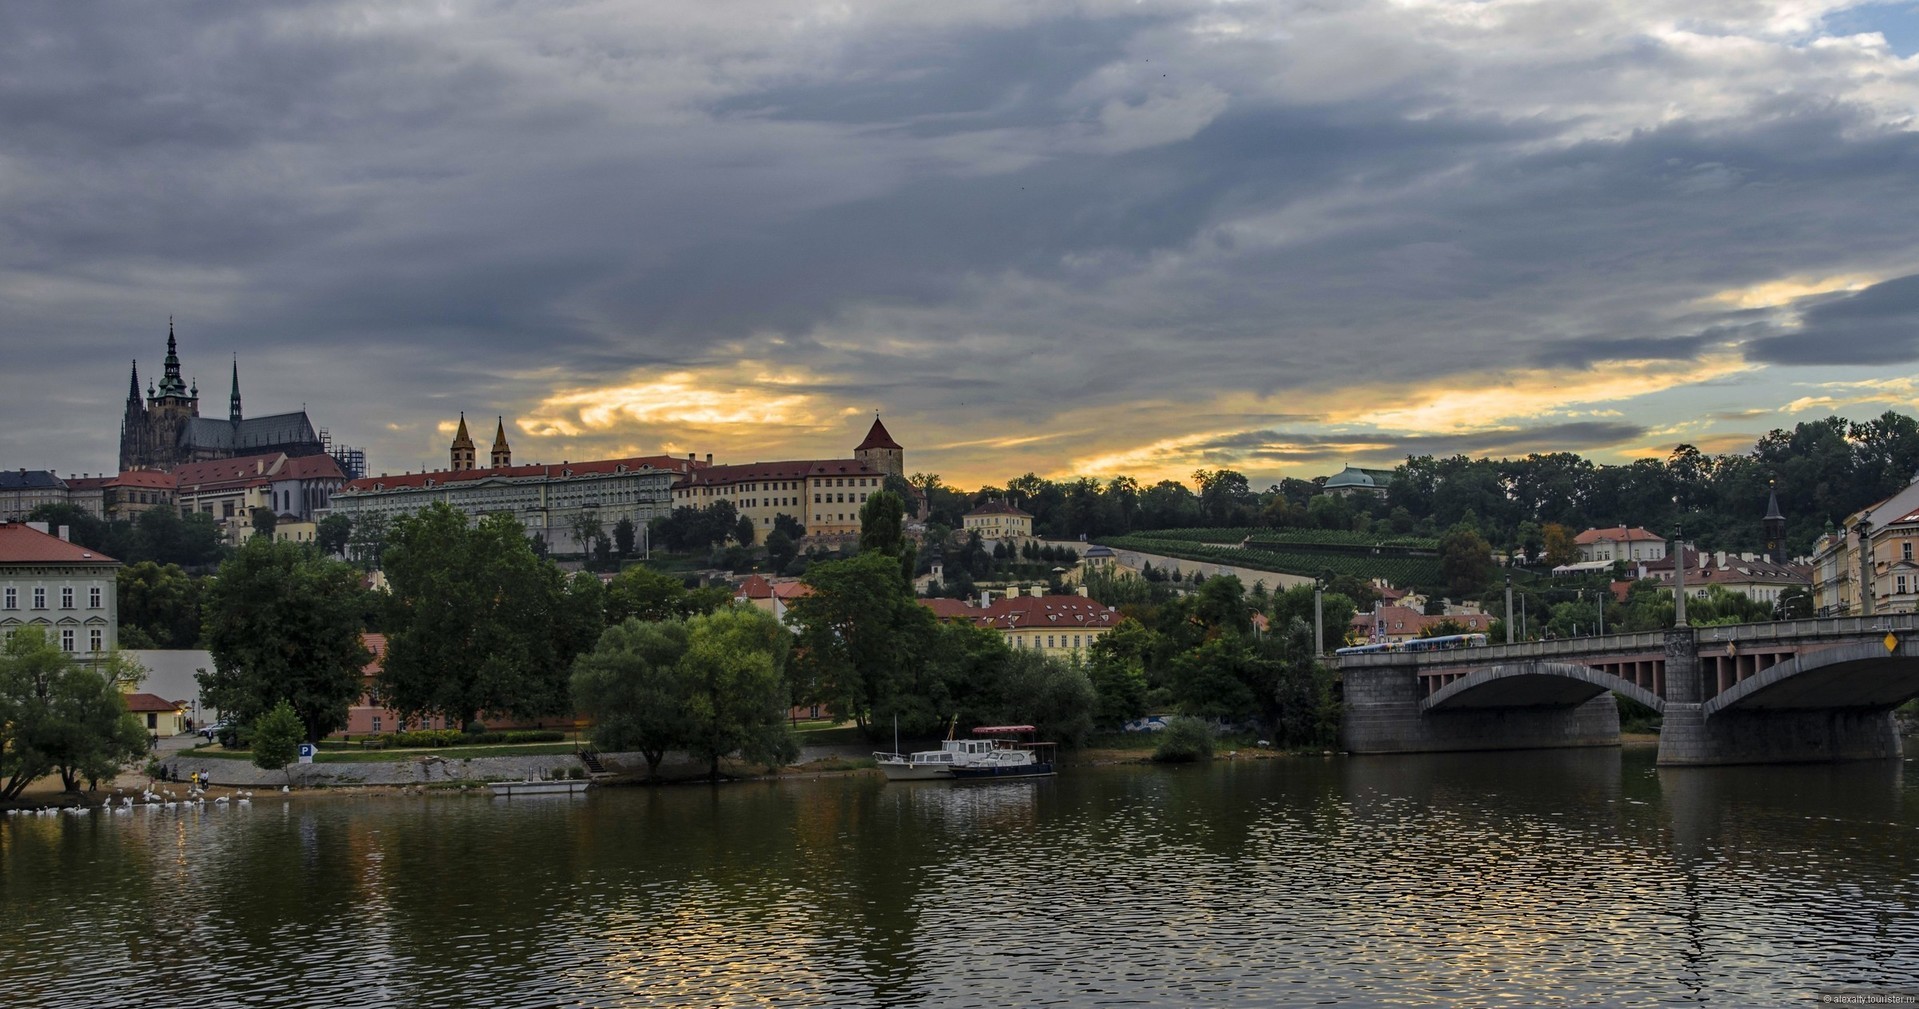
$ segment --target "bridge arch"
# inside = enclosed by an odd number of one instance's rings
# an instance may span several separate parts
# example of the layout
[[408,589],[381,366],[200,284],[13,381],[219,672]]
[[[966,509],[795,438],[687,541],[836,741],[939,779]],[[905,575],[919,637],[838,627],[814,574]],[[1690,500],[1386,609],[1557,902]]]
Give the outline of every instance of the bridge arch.
[[1805,653],[1759,672],[1712,697],[1702,705],[1701,714],[1707,718],[1728,710],[1797,710],[1851,708],[1890,708],[1919,695],[1919,652],[1902,642],[1891,652],[1878,640],[1845,643]]
[[1582,664],[1553,661],[1528,661],[1497,664],[1478,669],[1452,682],[1420,702],[1421,712],[1513,707],[1574,706],[1606,692],[1615,691],[1663,714],[1665,703],[1657,694],[1619,677]]

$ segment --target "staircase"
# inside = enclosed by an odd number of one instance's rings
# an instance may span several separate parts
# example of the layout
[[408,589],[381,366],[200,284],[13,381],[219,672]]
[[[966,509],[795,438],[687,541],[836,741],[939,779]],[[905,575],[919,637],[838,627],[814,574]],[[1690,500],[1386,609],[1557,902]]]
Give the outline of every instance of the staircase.
[[595,751],[582,750],[577,752],[579,758],[590,774],[599,775],[608,773],[599,758]]

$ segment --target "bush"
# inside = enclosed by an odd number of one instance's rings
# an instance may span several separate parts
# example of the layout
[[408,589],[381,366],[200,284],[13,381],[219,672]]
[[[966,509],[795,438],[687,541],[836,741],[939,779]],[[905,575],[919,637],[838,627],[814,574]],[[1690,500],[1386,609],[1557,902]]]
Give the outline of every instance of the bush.
[[252,732],[250,727],[230,725],[219,730],[216,738],[222,747],[233,750],[250,749]]
[[1215,734],[1211,725],[1200,719],[1189,717],[1179,717],[1169,721],[1165,729],[1160,732],[1158,744],[1154,752],[1153,759],[1159,762],[1191,762],[1211,759],[1214,750]]
[[474,732],[451,729],[419,729],[386,734],[378,738],[381,745],[408,748],[436,748],[457,746],[539,743],[564,741],[565,733],[558,730],[530,730],[487,732]]

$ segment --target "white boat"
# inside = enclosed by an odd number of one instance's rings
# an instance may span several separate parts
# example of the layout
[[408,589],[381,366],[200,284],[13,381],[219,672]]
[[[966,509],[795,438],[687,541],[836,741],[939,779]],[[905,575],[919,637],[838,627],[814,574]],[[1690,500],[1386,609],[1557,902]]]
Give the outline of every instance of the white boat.
[[590,783],[586,779],[559,779],[555,780],[490,781],[488,785],[494,796],[572,794],[584,792]]
[[921,751],[909,754],[877,752],[874,755],[877,765],[889,780],[917,780],[950,779],[956,777],[955,768],[969,766],[990,757],[994,748],[991,740],[945,740],[939,750]]
[[974,729],[974,734],[991,737],[982,741],[990,744],[991,750],[981,758],[954,769],[954,776],[961,780],[972,780],[1048,776],[1055,774],[1054,744],[1035,741],[1036,729],[1031,725],[982,727]]

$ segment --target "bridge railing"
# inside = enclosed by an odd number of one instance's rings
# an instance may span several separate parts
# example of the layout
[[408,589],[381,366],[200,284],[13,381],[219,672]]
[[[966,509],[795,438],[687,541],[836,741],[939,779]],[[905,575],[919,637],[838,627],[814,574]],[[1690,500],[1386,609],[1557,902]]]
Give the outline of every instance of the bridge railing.
[[[1338,656],[1341,667],[1382,666],[1435,666],[1488,665],[1502,662],[1549,658],[1575,659],[1597,655],[1625,655],[1663,651],[1666,634],[1664,630],[1491,645],[1485,647],[1427,652],[1377,652]],[[1919,631],[1919,614],[1906,613],[1856,617],[1817,618],[1695,628],[1699,645],[1731,643],[1805,641],[1826,638],[1858,637]]]

